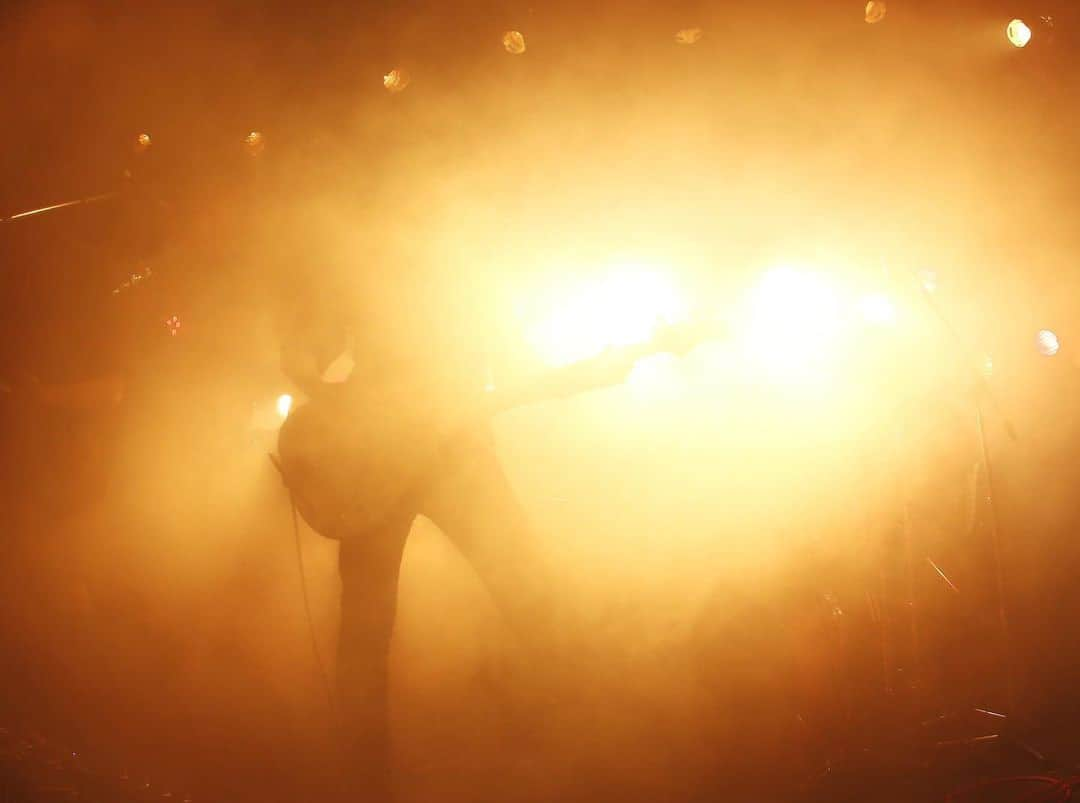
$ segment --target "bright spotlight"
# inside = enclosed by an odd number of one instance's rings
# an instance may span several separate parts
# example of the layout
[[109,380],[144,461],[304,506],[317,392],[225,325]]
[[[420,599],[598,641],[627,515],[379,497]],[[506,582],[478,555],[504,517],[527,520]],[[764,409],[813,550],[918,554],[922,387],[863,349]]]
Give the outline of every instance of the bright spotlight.
[[673,323],[687,318],[687,306],[677,288],[659,273],[631,268],[623,268],[602,279],[576,286],[555,299],[546,318],[530,329],[528,339],[547,362],[557,365],[566,364],[598,354],[608,347],[644,342],[649,339],[658,323]]
[[281,394],[276,401],[276,409],[280,418],[285,419],[290,413],[293,402],[292,396],[288,394]]
[[1018,48],[1024,48],[1029,42],[1032,35],[1031,29],[1021,19],[1014,19],[1007,25],[1006,32],[1009,42]]
[[786,268],[768,271],[746,297],[740,336],[746,354],[769,373],[782,378],[794,378],[811,373],[829,353],[841,331],[842,319],[839,300],[833,288],[818,276]]
[[1039,352],[1045,356],[1054,356],[1060,351],[1060,343],[1057,335],[1052,330],[1044,329],[1038,332],[1036,338],[1036,345]]
[[892,325],[896,323],[896,310],[890,298],[883,294],[875,293],[862,296],[858,302],[859,313],[867,323],[881,326]]

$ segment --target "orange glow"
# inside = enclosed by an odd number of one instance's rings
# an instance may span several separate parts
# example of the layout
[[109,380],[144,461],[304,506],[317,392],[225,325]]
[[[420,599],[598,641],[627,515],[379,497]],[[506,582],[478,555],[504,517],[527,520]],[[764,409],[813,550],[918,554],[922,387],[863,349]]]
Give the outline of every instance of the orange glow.
[[872,24],[879,22],[885,18],[887,9],[886,4],[883,0],[871,0],[865,4],[864,17],[866,22]]
[[261,154],[265,147],[264,135],[258,131],[252,131],[244,137],[244,145],[245,149],[250,155],[255,156]]
[[141,152],[146,150],[151,146],[152,142],[151,136],[147,133],[144,132],[137,135],[134,146],[137,152]]
[[404,71],[395,68],[391,70],[383,76],[383,85],[390,93],[397,93],[403,91],[408,85],[410,81],[409,76]]
[[523,54],[526,50],[525,40],[523,34],[518,31],[513,30],[504,32],[502,40],[504,49],[509,53],[515,55]]
[[675,37],[676,43],[689,45],[698,42],[702,35],[702,28],[688,28],[680,30],[676,33]]

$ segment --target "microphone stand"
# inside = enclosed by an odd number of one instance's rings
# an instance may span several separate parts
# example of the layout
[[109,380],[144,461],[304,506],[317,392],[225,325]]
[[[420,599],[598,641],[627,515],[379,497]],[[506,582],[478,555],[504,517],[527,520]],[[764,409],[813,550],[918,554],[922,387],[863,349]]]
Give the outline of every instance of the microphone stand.
[[[921,723],[925,727],[967,721],[994,720],[996,733],[935,740],[931,745],[937,751],[959,748],[969,752],[985,745],[1011,746],[1029,760],[1034,759],[1041,768],[1051,765],[1046,756],[1020,738],[1016,728],[1023,720],[1017,691],[1017,661],[1012,626],[1009,615],[1008,592],[1005,580],[1003,537],[995,474],[987,430],[987,406],[996,415],[1009,439],[1016,442],[1016,431],[982,372],[976,366],[976,356],[983,356],[970,347],[933,297],[932,290],[920,281],[920,294],[931,313],[944,330],[944,335],[958,361],[970,372],[970,386],[974,391],[973,400],[979,456],[984,478],[982,488],[986,505],[993,579],[993,591],[996,605],[995,618],[1001,641],[1000,653],[1004,671],[1003,696],[1007,714],[979,707],[944,712]],[[910,585],[908,603],[913,620],[917,618],[917,603]],[[910,550],[911,534],[905,521],[905,538]],[[942,578],[952,587],[952,582],[942,574]]]

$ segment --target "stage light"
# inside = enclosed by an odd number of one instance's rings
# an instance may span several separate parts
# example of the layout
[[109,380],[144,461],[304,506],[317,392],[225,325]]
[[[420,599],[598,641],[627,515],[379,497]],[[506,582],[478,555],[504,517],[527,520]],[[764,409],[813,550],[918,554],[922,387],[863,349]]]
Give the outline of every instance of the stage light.
[[858,301],[858,311],[866,322],[876,325],[893,325],[896,321],[896,310],[890,298],[884,294],[876,293],[863,296]]
[[983,359],[981,367],[981,372],[984,378],[988,379],[992,378],[994,371],[994,362],[991,355],[986,355]]
[[383,85],[390,93],[398,93],[404,90],[408,85],[410,81],[409,75],[402,70],[396,68],[391,70],[383,76]]
[[557,365],[566,364],[598,354],[608,347],[644,342],[650,338],[658,323],[673,323],[687,318],[687,306],[677,289],[661,273],[624,266],[604,278],[574,286],[558,294],[542,319],[528,330],[528,340],[547,362]]
[[505,50],[509,53],[515,55],[523,54],[526,50],[525,40],[523,34],[518,31],[511,30],[504,33],[502,41]]
[[813,373],[820,363],[828,357],[840,333],[843,321],[838,296],[831,286],[817,275],[788,268],[779,268],[767,272],[745,297],[738,324],[743,353],[775,378],[786,379],[801,378]]
[[1056,334],[1052,330],[1044,329],[1038,332],[1036,338],[1036,345],[1039,352],[1045,356],[1054,356],[1060,351],[1060,343]]
[[265,147],[265,142],[263,134],[258,131],[252,131],[245,136],[243,141],[245,149],[251,156],[257,156],[262,153]]
[[874,24],[884,19],[887,12],[886,3],[881,0],[871,0],[865,4],[864,14],[864,18],[867,23]]
[[276,401],[276,409],[278,416],[282,419],[286,419],[291,410],[293,403],[293,399],[291,395],[287,394],[281,394]]
[[702,28],[688,28],[676,32],[675,39],[678,44],[690,45],[699,41],[702,35]]
[[1006,34],[1009,42],[1018,48],[1024,48],[1029,42],[1032,35],[1031,29],[1020,19],[1014,19],[1007,25]]
[[144,132],[137,135],[134,145],[136,152],[142,152],[146,150],[151,146],[152,142],[151,136],[147,133]]

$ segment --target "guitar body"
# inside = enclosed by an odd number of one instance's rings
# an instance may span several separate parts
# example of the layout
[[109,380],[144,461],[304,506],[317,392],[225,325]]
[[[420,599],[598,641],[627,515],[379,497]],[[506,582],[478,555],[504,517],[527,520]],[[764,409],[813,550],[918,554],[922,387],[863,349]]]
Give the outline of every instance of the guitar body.
[[337,540],[364,535],[376,527],[411,494],[419,491],[446,438],[445,407],[435,403],[435,397],[417,385],[391,385],[368,388],[349,383],[291,411],[278,433],[278,455],[280,467],[302,517],[315,531]]

